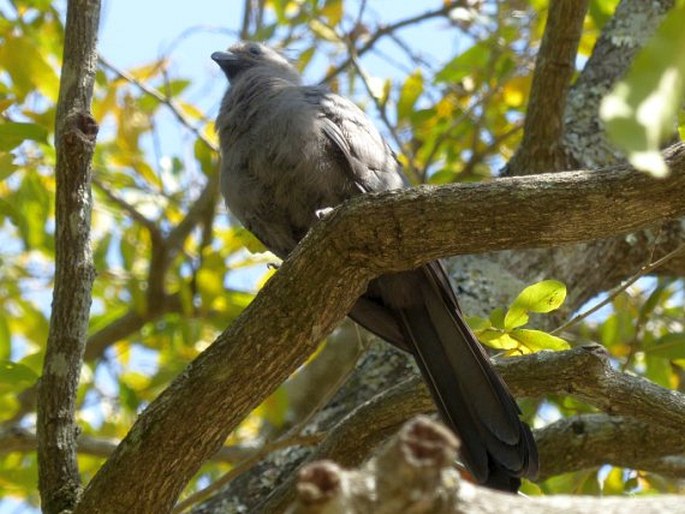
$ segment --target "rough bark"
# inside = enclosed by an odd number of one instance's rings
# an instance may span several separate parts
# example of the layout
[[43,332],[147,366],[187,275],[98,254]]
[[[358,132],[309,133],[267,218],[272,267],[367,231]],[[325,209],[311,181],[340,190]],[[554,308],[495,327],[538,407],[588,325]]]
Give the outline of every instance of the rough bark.
[[[658,26],[666,13],[673,5],[673,0],[659,0],[652,2],[637,0],[622,0],[618,6],[614,15],[604,28],[587,63],[569,92],[564,115],[565,132],[563,146],[583,168],[596,169],[621,162],[621,154],[608,142],[599,118],[599,103],[612,87],[627,71],[635,55]],[[569,295],[566,304],[572,311],[600,292],[608,290],[636,272],[652,258],[656,259],[673,250],[683,241],[684,229],[680,220],[628,235],[571,247],[519,252],[507,252],[497,257],[504,267],[513,271],[526,282],[537,280],[543,275],[552,276],[569,285]],[[685,274],[685,254],[662,267],[660,273]]]
[[550,3],[550,8],[541,45],[537,56],[524,127],[524,135],[521,144],[505,169],[505,173],[510,175],[527,174],[572,169],[576,163],[565,146],[564,141],[564,113],[571,78],[574,71],[576,57],[588,4],[587,0],[559,0]]
[[502,512],[531,514],[557,512],[582,514],[587,512],[622,513],[630,510],[655,513],[679,511],[682,506],[682,497],[675,495],[646,498],[597,498],[572,496],[524,497],[494,491],[466,483],[451,466],[458,444],[449,431],[439,424],[425,418],[418,418],[407,423],[376,457],[359,469],[347,470],[330,461],[318,461],[303,468],[298,477],[296,502],[287,514],[387,514],[401,512],[421,514],[480,514]]
[[96,67],[96,45],[100,6],[99,0],[70,0],[68,4],[62,70],[56,120],[55,141],[57,154],[56,169],[56,222],[55,245],[56,259],[55,282],[49,332],[39,392],[37,417],[39,484],[43,513],[56,514],[74,507],[80,495],[80,480],[76,455],[77,425],[75,421],[75,404],[79,377],[85,346],[91,300],[91,287],[95,276],[90,246],[91,192],[91,163],[98,127],[89,112]]
[[[469,256],[453,259],[459,290],[466,312],[481,314],[508,303],[523,286],[540,279],[553,277],[564,281],[569,289],[569,296],[558,316],[565,317],[599,292],[610,289],[623,279],[638,271],[651,257],[655,259],[673,249],[683,241],[682,224],[676,221],[652,229],[620,237],[612,244],[597,242],[582,245],[574,252],[557,248],[531,251],[502,252],[490,257]],[[590,170],[616,161],[605,157],[614,153],[606,151],[597,115],[598,102],[616,80],[625,73],[635,54],[658,25],[664,14],[673,4],[672,0],[645,2],[641,0],[622,0],[612,19],[603,30],[590,59],[570,91],[564,114],[564,146]],[[235,482],[225,493],[216,497],[214,503],[198,507],[197,512],[208,513],[220,511],[227,502],[233,506],[248,505],[248,510],[259,503],[255,498],[267,494],[274,483],[282,482],[304,457],[301,451],[276,456]],[[374,350],[361,364],[357,376],[371,376],[380,367],[397,380],[411,376],[408,368],[401,372],[399,367],[385,366],[395,352]],[[334,406],[322,414],[330,419],[359,405],[360,397],[348,395],[337,399]],[[657,271],[681,275],[685,274],[685,254],[668,262]],[[664,470],[669,466],[678,472],[678,457],[670,457],[650,463],[644,460],[645,469]],[[344,391],[349,391],[366,380],[360,379]],[[414,398],[415,390],[402,399]],[[273,477],[273,481],[260,480],[265,476]],[[540,170],[532,161],[529,168]],[[359,433],[354,434],[355,447]],[[478,203],[482,207],[490,208],[487,204]]]
[[685,448],[685,434],[680,430],[664,427],[657,423],[650,423],[641,416],[642,422],[630,417],[601,414],[585,414],[560,420],[534,433],[543,459],[538,479],[542,480],[560,474],[590,468],[596,468],[608,463],[616,466],[650,471],[685,479],[685,474],[681,465],[678,469],[674,468],[671,458],[675,448]]
[[[410,268],[431,259],[457,253],[467,253],[511,247],[522,248],[568,243],[632,230],[685,214],[685,197],[665,193],[685,186],[685,147],[678,145],[667,156],[673,172],[667,180],[656,180],[624,167],[597,173],[573,172],[506,179],[486,184],[470,184],[367,195],[336,210],[308,235],[242,315],[160,395],[138,420],[120,446],[87,487],[77,513],[166,512],[198,467],[220,447],[228,433],[314,351],[318,342],[343,318],[368,281],[380,273]],[[152,487],[146,479],[153,470],[159,480]],[[422,232],[420,242],[411,235]],[[459,230],[459,240],[452,236]]]
[[[673,462],[662,459],[681,453],[685,440],[680,427],[685,421],[685,396],[658,386],[646,380],[612,369],[605,350],[600,345],[590,345],[563,352],[544,352],[529,356],[495,361],[494,365],[516,396],[540,398],[552,394],[574,397],[602,410],[607,414],[573,418],[536,431],[534,435],[540,442],[540,479],[565,471],[604,464],[629,465],[639,469],[671,469],[671,473],[677,472]],[[305,457],[300,452],[300,460],[309,463],[319,460],[331,460],[343,466],[359,466],[375,448],[411,417],[436,410],[421,377],[413,377],[377,395],[356,409],[330,430],[322,444]],[[274,514],[284,511],[294,499],[296,476],[290,474],[282,478],[273,494],[257,506],[248,506],[251,512]],[[646,443],[628,448],[626,444]]]

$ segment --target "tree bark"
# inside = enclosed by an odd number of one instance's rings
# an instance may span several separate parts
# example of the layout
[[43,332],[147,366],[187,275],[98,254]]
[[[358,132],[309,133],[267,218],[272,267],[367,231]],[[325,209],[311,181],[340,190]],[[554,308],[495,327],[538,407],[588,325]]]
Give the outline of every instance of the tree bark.
[[56,226],[55,241],[56,263],[51,319],[42,376],[40,380],[37,417],[39,484],[43,513],[54,514],[73,509],[80,495],[80,479],[76,455],[77,425],[75,421],[75,403],[89,320],[92,284],[95,276],[90,246],[91,192],[91,163],[98,127],[89,112],[97,61],[96,46],[100,7],[99,0],[70,0],[68,4],[62,70],[56,118],[55,142],[57,154],[56,169]]
[[288,514],[392,514],[400,512],[423,514],[487,514],[495,512],[530,514],[562,513],[567,514],[594,512],[617,514],[631,511],[657,513],[678,512],[682,506],[682,496],[668,495],[646,498],[601,498],[570,496],[526,497],[503,493],[480,487],[464,481],[451,465],[459,443],[444,426],[425,418],[416,418],[406,424],[372,460],[359,469],[345,469],[330,461],[318,461],[303,468],[298,477],[296,503],[288,510]]
[[[370,279],[381,273],[402,270],[445,255],[515,247],[522,248],[574,242],[621,233],[685,214],[685,197],[665,193],[685,187],[685,146],[677,145],[667,155],[673,174],[665,180],[656,180],[625,167],[594,173],[581,171],[505,179],[485,184],[466,184],[435,188],[423,188],[361,197],[334,211],[307,236],[241,316],[148,407],[116,451],[87,487],[77,513],[168,512],[183,487],[201,464],[220,447],[228,433],[314,351],[317,345],[347,313]],[[146,479],[153,471],[158,480],[152,487]],[[422,233],[421,241],[411,235]]]

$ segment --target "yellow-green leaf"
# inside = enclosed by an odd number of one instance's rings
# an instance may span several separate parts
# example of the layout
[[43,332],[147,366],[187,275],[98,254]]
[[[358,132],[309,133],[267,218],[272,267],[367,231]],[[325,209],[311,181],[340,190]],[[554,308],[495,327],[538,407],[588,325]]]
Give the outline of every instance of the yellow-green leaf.
[[402,86],[397,105],[397,112],[399,120],[407,119],[410,115],[419,97],[423,91],[423,76],[420,70],[417,70],[410,74]]
[[527,329],[516,329],[511,332],[512,338],[519,342],[527,350],[522,353],[533,353],[544,350],[557,351],[565,350],[571,348],[565,340],[542,331]]
[[49,65],[44,55],[31,39],[27,37],[8,37],[0,46],[0,68],[8,72],[13,81],[14,90],[19,101],[23,101],[28,94],[36,90],[38,90],[50,100],[57,101],[59,82],[56,71]]
[[685,333],[681,332],[679,333],[670,333],[660,338],[652,345],[645,348],[645,353],[652,356],[665,358],[666,359],[685,359]]
[[472,331],[477,334],[486,330],[492,328],[492,324],[490,320],[486,318],[482,318],[477,316],[471,316],[467,318],[467,322]]
[[342,20],[343,12],[343,0],[327,0],[324,5],[321,9],[321,14],[327,18],[330,25],[334,26],[338,24]]
[[20,363],[9,361],[0,361],[0,393],[11,392],[11,391],[18,392],[35,383],[39,376],[30,368]]
[[545,280],[526,287],[517,297],[512,304],[511,309],[522,309],[529,312],[546,313],[558,309],[560,305],[564,302],[566,295],[566,288],[564,284],[555,280]]
[[46,144],[48,143],[47,138],[48,132],[46,128],[40,125],[33,123],[6,122],[0,124],[0,151],[8,151],[18,146],[25,140],[31,140]]
[[513,306],[507,310],[504,320],[504,325],[505,329],[510,330],[524,325],[529,322],[529,317],[526,309],[517,306]]
[[503,350],[511,350],[519,347],[519,342],[511,337],[508,333],[504,333],[494,330],[486,330],[478,335],[478,339],[484,344],[494,349]]
[[252,253],[260,253],[268,251],[264,245],[252,234],[247,230],[243,228],[238,228],[235,232],[235,236],[241,241],[245,248],[249,250]]
[[328,26],[320,21],[316,19],[311,19],[309,22],[309,26],[312,32],[318,37],[325,40],[332,42],[338,42],[339,38],[333,29]]

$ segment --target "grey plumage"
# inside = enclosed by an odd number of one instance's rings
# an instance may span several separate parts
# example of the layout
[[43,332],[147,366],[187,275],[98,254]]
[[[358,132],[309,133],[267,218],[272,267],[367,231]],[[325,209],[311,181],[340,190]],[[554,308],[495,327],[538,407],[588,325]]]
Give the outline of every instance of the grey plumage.
[[[258,238],[278,256],[285,258],[316,221],[320,212],[359,194],[407,187],[407,182],[393,153],[366,115],[355,104],[321,87],[303,86],[298,72],[282,55],[262,44],[240,42],[225,52],[215,52],[211,57],[221,66],[231,85],[222,102],[216,125],[221,143],[222,163],[221,169],[222,191],[230,211]],[[478,481],[496,489],[517,490],[521,476],[534,477],[538,466],[537,450],[529,428],[519,420],[519,409],[506,387],[489,363],[488,357],[467,326],[442,264],[437,260],[413,271],[384,275],[372,282],[349,316],[379,336],[414,355],[443,418],[462,439],[462,459]]]

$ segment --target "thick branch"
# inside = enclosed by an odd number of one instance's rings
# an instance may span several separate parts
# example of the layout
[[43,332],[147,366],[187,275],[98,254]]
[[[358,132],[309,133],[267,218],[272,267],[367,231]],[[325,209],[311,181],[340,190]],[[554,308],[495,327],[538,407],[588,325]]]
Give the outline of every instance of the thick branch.
[[632,63],[634,57],[661,22],[666,12],[674,6],[674,0],[656,0],[648,2],[641,0],[621,0],[611,20],[605,25],[589,59],[569,94],[566,109],[567,128],[566,145],[580,165],[589,168],[595,168],[610,165],[618,161],[620,157],[615,148],[608,141],[599,119],[599,105],[602,99],[619,79],[624,76]]
[[[611,19],[604,27],[591,56],[569,93],[564,117],[565,121],[564,148],[571,152],[574,159],[587,169],[595,169],[615,164],[620,158],[607,140],[599,120],[598,111],[600,101],[618,79],[625,74],[635,55],[658,26],[667,10],[673,6],[673,0],[656,0],[650,3],[639,0],[622,0]],[[651,260],[659,258],[680,245],[683,240],[683,226],[675,222],[619,237],[570,247],[502,253],[495,257],[503,266],[527,283],[537,280],[542,276],[553,276],[569,286],[569,293],[564,308],[568,314],[599,293],[612,288],[626,278],[631,276]],[[682,260],[673,259],[660,271],[683,275],[685,268]]]
[[[19,426],[5,426],[0,428],[0,455],[13,452],[29,453],[37,449],[37,435],[30,430]],[[77,440],[79,454],[101,457],[109,457],[115,450],[120,441],[115,439],[93,437],[81,434]],[[224,447],[214,455],[212,461],[236,464],[243,460],[253,458],[257,455],[263,455],[271,446],[265,449],[256,445],[236,445]]]
[[50,326],[40,387],[37,413],[39,482],[43,512],[53,514],[72,509],[78,500],[80,481],[76,456],[76,439],[78,430],[74,416],[78,381],[85,345],[91,300],[91,288],[95,276],[90,245],[90,223],[92,206],[91,185],[91,162],[98,128],[89,112],[96,66],[96,44],[100,6],[99,0],[70,0],[68,4],[62,70],[56,120],[55,141],[57,154],[56,169],[56,229],[55,238],[56,266]]
[[560,420],[534,433],[542,459],[538,479],[542,480],[558,474],[599,466],[609,463],[616,466],[660,472],[666,469],[671,476],[675,470],[671,466],[673,461],[663,459],[685,448],[685,435],[682,430],[665,429],[659,422],[648,423],[625,417],[602,414],[587,414]]
[[[369,195],[355,200],[335,212],[311,232],[238,319],[163,392],[140,417],[118,449],[89,485],[76,512],[98,514],[106,504],[108,514],[139,512],[168,512],[179,492],[203,462],[217,450],[231,430],[313,352],[319,342],[345,316],[370,279],[383,272],[405,269],[447,254],[559,244],[607,236],[685,214],[685,196],[670,194],[685,187],[685,147],[677,146],[668,156],[674,171],[668,179],[659,181],[622,167],[600,173],[574,172],[499,180],[488,184],[470,184]],[[145,478],[154,470],[156,476],[165,476],[153,489]],[[490,227],[484,238],[483,227]],[[421,242],[414,236],[423,233]]]
[[483,514],[497,512],[532,514],[601,512],[611,514],[629,512],[672,512],[681,509],[682,497],[675,495],[637,498],[557,496],[527,498],[493,491],[464,482],[451,468],[451,461],[456,451],[456,443],[443,426],[425,418],[418,418],[407,423],[402,429],[377,456],[359,470],[347,470],[330,461],[319,461],[308,466],[299,474],[297,486],[297,502],[288,510],[288,514],[359,514],[407,512],[419,512],[427,514]]
[[[494,365],[516,396],[541,397],[550,394],[576,397],[612,415],[600,414],[566,419],[534,433],[539,445],[541,468],[539,478],[543,479],[559,473],[608,463],[659,472],[669,468],[672,475],[678,468],[673,461],[661,457],[679,454],[685,446],[685,437],[681,428],[685,423],[685,396],[658,386],[641,378],[612,369],[601,346],[589,346],[558,353],[546,352],[528,356],[495,361]],[[378,395],[349,414],[308,458],[307,462],[329,458],[344,466],[359,466],[375,447],[393,433],[408,419],[419,414],[434,412],[435,408],[424,382],[415,376]],[[260,506],[260,511],[274,513],[282,512],[294,498],[295,476],[283,480],[265,503]]]
[[571,78],[575,68],[576,56],[588,4],[588,0],[559,0],[550,3],[549,13],[542,42],[537,57],[524,128],[523,140],[516,153],[507,166],[507,175],[530,174],[537,172],[572,169],[574,162],[564,146],[564,111]]

